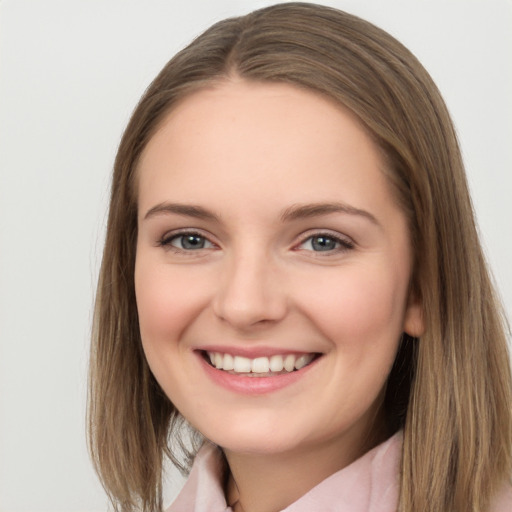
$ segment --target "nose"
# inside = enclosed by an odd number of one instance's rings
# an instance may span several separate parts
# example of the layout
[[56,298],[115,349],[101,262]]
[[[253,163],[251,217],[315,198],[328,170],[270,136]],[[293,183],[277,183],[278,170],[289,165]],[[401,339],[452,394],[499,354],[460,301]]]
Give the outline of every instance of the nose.
[[213,302],[213,309],[216,316],[238,330],[245,330],[278,322],[286,316],[288,307],[286,295],[283,285],[282,274],[269,256],[262,251],[233,255],[226,261],[219,278],[219,284]]

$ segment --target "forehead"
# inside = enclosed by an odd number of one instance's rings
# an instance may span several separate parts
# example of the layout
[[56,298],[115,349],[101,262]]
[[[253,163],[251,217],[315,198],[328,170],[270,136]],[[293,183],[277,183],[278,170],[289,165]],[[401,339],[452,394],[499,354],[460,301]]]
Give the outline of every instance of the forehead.
[[[317,143],[322,139],[328,142],[327,134],[338,133],[338,142],[349,135],[354,143],[356,132],[363,136],[366,130],[358,117],[342,104],[327,96],[293,84],[249,81],[239,78],[235,78],[212,83],[210,86],[191,92],[176,103],[164,118],[148,145],[153,147],[160,137],[197,134],[211,122],[221,125],[224,132],[232,128],[233,144],[240,137],[245,137],[251,127],[252,142],[254,146],[275,143],[271,136],[276,134],[294,136],[298,139],[301,135]],[[214,130],[210,135],[221,132]],[[148,152],[147,146],[142,155]],[[258,134],[258,128],[263,128]]]
[[188,96],[172,109],[145,148],[139,163],[139,201],[141,207],[150,207],[149,202],[170,200],[165,194],[178,195],[181,200],[210,201],[217,195],[226,194],[256,203],[255,192],[260,191],[269,199],[288,194],[290,201],[306,202],[328,200],[333,201],[344,200],[344,194],[349,190],[355,207],[367,207],[389,199],[387,179],[382,171],[383,163],[380,151],[370,138],[355,115],[342,106],[318,94],[286,84],[253,83],[240,80],[221,83]]

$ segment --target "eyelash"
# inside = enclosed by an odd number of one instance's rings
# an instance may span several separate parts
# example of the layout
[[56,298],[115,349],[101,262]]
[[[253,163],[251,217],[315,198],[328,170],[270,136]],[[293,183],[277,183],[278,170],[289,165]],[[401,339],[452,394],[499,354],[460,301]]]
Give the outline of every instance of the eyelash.
[[299,244],[296,245],[294,249],[299,250],[306,242],[310,241],[311,245],[313,245],[315,239],[317,240],[322,238],[335,243],[337,247],[323,251],[322,250],[316,251],[312,250],[308,250],[308,252],[312,252],[319,256],[324,253],[322,256],[330,256],[348,251],[354,249],[355,244],[352,240],[329,232],[319,231],[315,232],[310,232],[305,234]]
[[[355,243],[349,239],[341,237],[328,232],[318,231],[319,232],[308,233],[304,235],[299,243],[294,246],[293,250],[301,250],[301,246],[311,240],[312,248],[315,239],[319,239],[323,238],[334,243],[337,247],[323,251],[321,250],[316,251],[312,249],[306,251],[314,253],[325,253],[324,256],[342,253],[354,249]],[[195,237],[203,239],[207,243],[216,248],[216,244],[210,241],[207,236],[198,231],[192,230],[182,230],[184,231],[175,232],[165,235],[158,241],[158,245],[166,249],[179,253],[190,253],[206,249],[210,249],[213,247],[194,249],[187,249],[174,246],[172,242],[180,238],[189,237]]]
[[[184,230],[165,235],[159,240],[158,245],[166,249],[171,250],[175,252],[182,253],[190,253],[195,251],[192,249],[188,249],[177,247],[172,245],[172,242],[180,238],[191,237],[195,237],[203,239],[206,242],[214,246],[216,245],[208,239],[209,238],[197,230]],[[205,248],[195,249],[198,251]]]

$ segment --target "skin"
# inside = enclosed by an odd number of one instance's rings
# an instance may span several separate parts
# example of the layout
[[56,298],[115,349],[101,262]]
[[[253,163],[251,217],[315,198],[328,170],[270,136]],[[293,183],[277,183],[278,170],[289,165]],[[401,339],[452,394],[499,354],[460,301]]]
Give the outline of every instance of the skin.
[[[138,167],[139,230],[135,275],[136,295],[143,346],[150,367],[168,397],[195,428],[224,449],[232,473],[226,494],[230,503],[238,493],[245,512],[281,510],[331,474],[351,463],[383,438],[381,406],[384,388],[403,331],[418,337],[423,331],[421,308],[409,294],[412,258],[406,219],[393,196],[378,150],[352,113],[318,95],[284,84],[259,84],[233,79],[191,94],[173,109],[146,147]],[[200,351],[219,345],[237,351],[257,349],[315,353],[320,357],[291,384],[273,392],[253,395],[236,392],[218,385],[206,373]],[[308,214],[282,215],[299,205],[343,204],[341,211],[310,210]],[[211,213],[211,217],[162,209],[164,203],[201,207]],[[199,234],[203,249],[183,249],[183,230]],[[311,236],[331,237],[330,250],[318,251]]]

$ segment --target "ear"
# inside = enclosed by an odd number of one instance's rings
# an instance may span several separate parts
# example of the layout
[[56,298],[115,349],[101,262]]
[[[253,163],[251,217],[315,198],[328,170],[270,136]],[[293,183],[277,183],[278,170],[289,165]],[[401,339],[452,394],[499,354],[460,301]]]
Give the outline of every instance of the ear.
[[415,293],[411,292],[409,296],[408,302],[404,316],[403,329],[404,332],[412,337],[417,338],[421,337],[425,331],[424,315],[422,302]]

